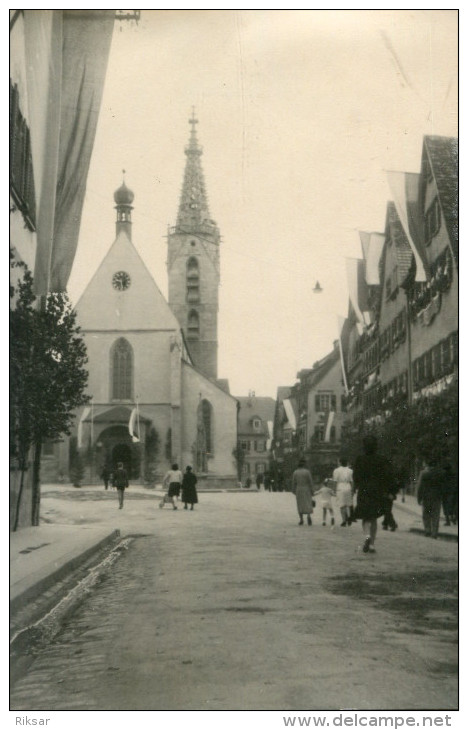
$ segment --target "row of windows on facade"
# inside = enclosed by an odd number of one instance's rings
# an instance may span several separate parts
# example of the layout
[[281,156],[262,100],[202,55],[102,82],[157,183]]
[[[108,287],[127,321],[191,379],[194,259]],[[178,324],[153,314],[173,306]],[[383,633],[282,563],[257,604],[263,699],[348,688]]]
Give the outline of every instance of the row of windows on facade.
[[19,106],[19,93],[17,85],[10,80],[10,190],[13,200],[23,216],[26,225],[29,230],[34,231],[36,223],[36,207],[31,145],[29,128]]
[[241,450],[247,451],[251,451],[262,452],[266,450],[266,442],[262,440],[240,440]]
[[[330,393],[316,393],[314,399],[314,409],[316,413],[331,412],[338,412],[337,403],[337,398],[336,394]],[[307,401],[304,395],[298,402],[299,420],[301,421],[307,419]],[[341,411],[346,412],[346,397],[343,392],[341,395]]]
[[[413,387],[415,391],[432,384],[443,377],[452,373],[458,361],[458,333],[454,332],[414,361],[412,365]],[[384,385],[379,385],[363,395],[363,410],[365,415],[369,415],[386,406],[391,406],[394,397],[407,397],[407,373],[406,371]]]
[[384,360],[406,339],[406,316],[403,309],[394,319],[392,322],[363,354],[363,374],[366,375],[377,367],[380,361]]
[[[314,432],[310,440],[311,444],[319,442],[325,442],[326,430],[325,424],[317,424],[314,428]],[[298,438],[300,446],[305,447],[307,440],[307,429],[305,426],[298,429]],[[332,425],[330,429],[329,440],[330,443],[336,443],[336,427]]]
[[256,462],[254,465],[247,462],[242,465],[242,470],[243,476],[248,476],[252,474],[264,474],[266,471],[266,464],[263,462]]

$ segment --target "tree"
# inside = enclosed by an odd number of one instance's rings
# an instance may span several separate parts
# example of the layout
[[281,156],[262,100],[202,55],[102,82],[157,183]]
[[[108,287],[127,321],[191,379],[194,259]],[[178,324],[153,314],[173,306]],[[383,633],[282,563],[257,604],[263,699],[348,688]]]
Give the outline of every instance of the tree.
[[16,457],[22,474],[16,509],[16,518],[12,530],[17,529],[24,483],[24,472],[27,467],[30,451],[34,449],[32,480],[32,509],[31,524],[36,527],[39,523],[40,495],[40,463],[42,444],[45,439],[55,439],[64,434],[70,434],[77,408],[89,402],[89,397],[84,393],[88,380],[86,348],[72,308],[66,293],[50,293],[39,305],[33,292],[33,278],[27,267],[22,263],[11,262],[11,267],[22,269],[22,275],[10,288],[10,384],[11,388],[10,409],[10,449],[12,456]]
[[73,486],[77,487],[81,487],[81,482],[84,476],[84,467],[82,459],[77,447],[77,439],[75,436],[70,439],[69,448],[69,473]]
[[410,483],[415,474],[415,467],[430,455],[434,456],[437,460],[450,463],[454,471],[458,472],[459,407],[458,382],[455,380],[438,394],[420,397],[410,405],[403,398],[393,404],[391,413],[379,424],[365,427],[358,431],[347,428],[342,429],[341,448],[353,462],[356,456],[362,450],[362,437],[371,432],[378,437],[380,452],[388,458],[392,463],[398,483],[402,485]]

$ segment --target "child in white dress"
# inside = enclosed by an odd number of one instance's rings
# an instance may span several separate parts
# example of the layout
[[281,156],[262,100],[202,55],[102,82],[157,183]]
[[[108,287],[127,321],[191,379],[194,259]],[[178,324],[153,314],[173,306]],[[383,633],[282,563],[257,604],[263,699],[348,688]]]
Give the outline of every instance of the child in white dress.
[[323,520],[322,525],[325,526],[326,524],[327,511],[329,511],[331,520],[330,523],[332,527],[335,524],[333,508],[331,499],[334,495],[334,491],[331,485],[333,484],[332,480],[325,479],[324,483],[321,488],[314,493],[314,496],[320,496],[321,500],[321,505],[323,512]]

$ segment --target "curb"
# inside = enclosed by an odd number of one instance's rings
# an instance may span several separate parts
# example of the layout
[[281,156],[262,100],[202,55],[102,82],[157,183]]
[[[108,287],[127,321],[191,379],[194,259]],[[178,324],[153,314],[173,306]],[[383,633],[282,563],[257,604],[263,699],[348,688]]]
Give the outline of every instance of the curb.
[[16,612],[30,602],[35,600],[67,575],[77,569],[95,553],[109,544],[116,541],[120,538],[120,529],[115,529],[106,537],[102,539],[94,545],[65,563],[57,569],[34,584],[17,596],[10,600],[10,615]]
[[[442,533],[438,532],[438,539],[439,539],[451,542],[458,542],[458,535],[446,533]],[[424,536],[425,534],[424,530],[420,528],[410,528],[408,532],[419,534]]]

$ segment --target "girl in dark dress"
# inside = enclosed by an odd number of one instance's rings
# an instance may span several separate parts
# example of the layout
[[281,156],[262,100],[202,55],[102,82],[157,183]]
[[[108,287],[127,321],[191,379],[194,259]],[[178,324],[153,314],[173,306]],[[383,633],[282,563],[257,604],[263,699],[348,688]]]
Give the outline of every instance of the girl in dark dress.
[[196,488],[197,478],[193,472],[191,466],[187,466],[186,471],[183,477],[182,484],[182,500],[184,503],[184,509],[188,509],[188,504],[192,505],[191,506],[190,510],[194,510],[194,504],[198,503],[197,491]]
[[363,440],[363,454],[357,457],[353,470],[354,484],[357,490],[357,503],[354,515],[357,519],[362,519],[362,523],[365,539],[362,550],[366,553],[376,551],[374,546],[377,530],[377,518],[385,514],[389,497],[394,489],[392,471],[390,463],[386,458],[377,453],[377,439],[373,436],[366,436]]

